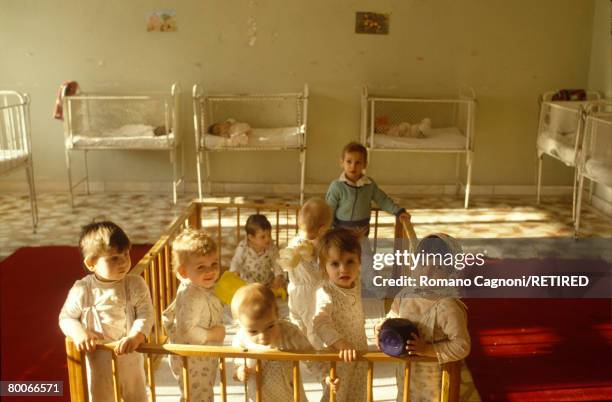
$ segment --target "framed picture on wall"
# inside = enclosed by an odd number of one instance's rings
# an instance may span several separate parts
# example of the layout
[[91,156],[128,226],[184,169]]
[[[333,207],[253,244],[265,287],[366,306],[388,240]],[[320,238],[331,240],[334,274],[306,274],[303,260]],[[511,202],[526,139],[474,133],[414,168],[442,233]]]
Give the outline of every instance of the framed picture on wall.
[[389,14],[376,13],[372,12],[356,12],[356,18],[355,33],[376,34],[389,34]]

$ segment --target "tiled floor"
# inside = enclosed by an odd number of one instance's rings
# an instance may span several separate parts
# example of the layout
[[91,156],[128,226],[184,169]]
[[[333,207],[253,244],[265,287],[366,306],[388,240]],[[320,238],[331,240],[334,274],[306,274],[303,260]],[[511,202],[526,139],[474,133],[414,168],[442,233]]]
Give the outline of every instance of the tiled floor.
[[[400,199],[396,200],[409,210],[418,236],[436,232],[443,232],[462,239],[466,249],[487,249],[490,257],[532,257],[556,255],[584,258],[588,257],[612,260],[612,219],[586,206],[583,212],[582,238],[579,242],[573,239],[570,199],[561,197],[547,198],[537,207],[532,197],[473,197],[470,209],[465,210],[459,197],[428,197]],[[80,227],[95,218],[106,218],[114,221],[124,228],[135,244],[153,244],[189,203],[191,196],[182,196],[175,207],[166,195],[144,194],[109,194],[102,193],[77,197],[75,208],[71,209],[67,194],[41,194],[38,199],[40,220],[37,232],[32,234],[28,197],[20,194],[0,194],[0,261],[19,247],[45,245],[76,245]],[[392,364],[377,365],[375,383],[377,398],[384,400],[394,400],[395,384]],[[158,400],[176,400],[178,388],[165,363],[157,372],[157,388]],[[205,200],[221,202],[296,203],[295,197],[214,197]],[[366,330],[372,343],[373,322],[382,316],[382,303],[368,303]],[[236,242],[235,228],[227,228],[222,234],[224,239],[223,250],[225,265],[229,259]],[[393,237],[393,218],[381,213],[379,237]],[[309,400],[317,400],[320,394],[319,385],[305,374],[304,381]],[[230,380],[228,390],[229,400],[243,401],[241,385]],[[227,211],[222,216],[223,222],[235,222],[235,212]],[[204,225],[216,225],[218,216],[203,216]],[[472,394],[471,400],[479,400],[473,385],[461,390]],[[463,383],[472,384],[468,371],[463,373]],[[228,334],[235,332],[228,317]],[[240,219],[243,225],[247,211],[243,211]]]
[[[135,244],[153,243],[164,230],[192,199],[190,195],[182,196],[175,207],[166,195],[129,193],[119,194],[100,193],[76,198],[75,208],[71,209],[67,194],[40,194],[38,199],[40,220],[37,232],[32,233],[28,199],[25,194],[0,194],[0,258],[6,257],[19,247],[42,245],[76,245],[80,227],[95,218],[105,217],[114,221],[124,228]],[[451,197],[429,197],[398,199],[399,203],[411,212],[417,235],[442,232],[461,238],[491,239],[496,238],[555,238],[574,237],[571,222],[571,206],[568,198],[557,197],[544,199],[542,205],[536,206],[533,197],[473,197],[470,209],[462,209],[462,199]],[[587,206],[584,210],[581,236],[612,238],[612,219]],[[251,201],[258,202],[296,202],[294,197],[240,197],[233,196],[209,198],[205,200],[235,202]],[[381,221],[391,224],[393,219],[381,213]]]

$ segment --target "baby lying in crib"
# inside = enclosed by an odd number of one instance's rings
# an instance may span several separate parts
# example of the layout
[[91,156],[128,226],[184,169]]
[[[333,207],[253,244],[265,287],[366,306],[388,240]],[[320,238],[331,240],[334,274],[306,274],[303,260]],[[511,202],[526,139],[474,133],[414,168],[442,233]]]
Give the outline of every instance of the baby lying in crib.
[[418,124],[411,124],[407,122],[402,122],[398,124],[389,124],[387,116],[381,116],[376,118],[375,133],[398,137],[422,138],[426,138],[425,132],[431,129],[431,119],[425,118]]
[[238,122],[234,119],[228,119],[223,122],[214,123],[208,127],[208,133],[214,135],[220,136],[228,139],[228,145],[234,146],[247,145],[248,141],[248,137],[251,133],[251,128],[248,123]]

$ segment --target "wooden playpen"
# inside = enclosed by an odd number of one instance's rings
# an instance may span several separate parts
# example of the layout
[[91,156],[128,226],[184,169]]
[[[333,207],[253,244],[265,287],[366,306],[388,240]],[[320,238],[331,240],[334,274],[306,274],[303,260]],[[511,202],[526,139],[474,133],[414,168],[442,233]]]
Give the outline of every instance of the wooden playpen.
[[[186,227],[206,228],[215,237],[219,248],[219,259],[223,268],[228,266],[225,262],[229,256],[226,251],[231,249],[231,238],[237,243],[241,237],[242,226],[249,214],[255,212],[265,214],[272,223],[273,237],[280,246],[297,233],[297,219],[298,205],[243,203],[213,203],[194,201],[174,222],[133,269],[131,273],[143,275],[150,289],[155,313],[153,329],[146,343],[139,347],[138,351],[144,354],[147,378],[151,402],[156,402],[155,366],[157,361],[165,355],[182,356],[185,373],[188,368],[189,357],[201,356],[219,358],[220,396],[222,401],[227,401],[227,359],[246,358],[256,359],[256,401],[262,402],[261,385],[261,360],[293,361],[293,383],[298,385],[301,378],[299,361],[330,361],[330,377],[335,377],[336,362],[340,360],[337,353],[307,351],[301,352],[259,352],[224,346],[211,346],[164,344],[167,338],[162,325],[161,314],[172,301],[176,293],[178,282],[171,269],[171,242]],[[88,402],[87,379],[85,368],[85,354],[77,351],[70,338],[66,338],[66,348],[71,402]],[[394,358],[379,352],[365,352],[359,354],[358,361],[367,362],[367,402],[373,401],[374,362],[404,362],[403,401],[409,401],[410,373],[410,362],[435,362],[435,359],[418,357]],[[373,213],[373,240],[375,248],[379,238],[385,235],[401,238],[410,236],[409,230],[392,216],[381,214],[376,208]],[[441,401],[458,401],[459,389],[461,362],[442,364]],[[113,382],[116,402],[122,400],[118,379],[116,356],[113,351]],[[188,375],[183,375],[184,394],[189,401]],[[115,343],[109,343],[96,346],[112,351]],[[300,401],[299,386],[294,388],[294,401]],[[336,401],[333,391],[330,396],[330,401]]]

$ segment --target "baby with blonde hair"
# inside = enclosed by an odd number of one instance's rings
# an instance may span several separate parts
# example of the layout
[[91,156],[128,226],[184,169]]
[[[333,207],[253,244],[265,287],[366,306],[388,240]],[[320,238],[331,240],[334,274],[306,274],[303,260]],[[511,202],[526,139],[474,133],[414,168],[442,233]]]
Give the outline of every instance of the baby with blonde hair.
[[[289,352],[308,351],[312,350],[312,346],[299,328],[290,322],[279,318],[278,309],[273,292],[268,288],[260,284],[254,283],[242,287],[237,291],[232,300],[231,307],[233,317],[239,323],[239,328],[233,340],[233,346],[246,350],[257,351],[274,349]],[[292,369],[293,365],[291,361],[262,360],[261,383],[262,397],[263,401],[288,401],[293,400],[293,386]],[[241,382],[248,381],[247,396],[252,401],[256,400],[255,360],[250,359],[236,358],[234,362],[235,368],[234,377]],[[325,379],[326,384],[335,390],[339,385],[339,379],[332,380],[327,375],[330,365],[317,362],[304,362],[309,370]],[[301,380],[299,387],[300,400],[307,401]]]
[[314,346],[318,348],[322,346],[320,340],[313,333],[312,321],[315,311],[315,291],[321,285],[322,275],[318,265],[316,250],[320,238],[331,225],[332,221],[332,210],[322,198],[311,198],[305,202],[298,214],[298,235],[290,241],[286,249],[282,250],[279,262],[282,268],[288,272],[289,280],[288,291],[290,320],[300,328]]
[[[163,321],[170,343],[201,345],[222,344],[225,336],[225,328],[223,324],[223,306],[214,293],[214,286],[220,275],[217,247],[213,239],[204,230],[188,228],[179,234],[172,243],[173,269],[180,281],[175,300],[163,313]],[[188,362],[190,395],[192,401],[213,401],[214,394],[213,390],[218,362],[217,358],[190,357]],[[181,400],[185,399],[183,392],[182,358],[178,356],[170,356],[171,370],[178,381],[182,396]]]

